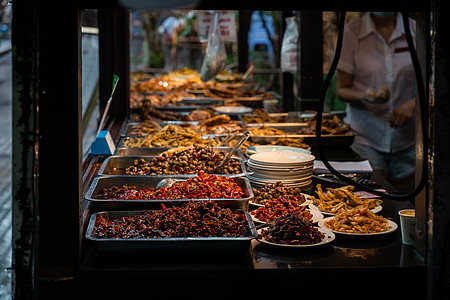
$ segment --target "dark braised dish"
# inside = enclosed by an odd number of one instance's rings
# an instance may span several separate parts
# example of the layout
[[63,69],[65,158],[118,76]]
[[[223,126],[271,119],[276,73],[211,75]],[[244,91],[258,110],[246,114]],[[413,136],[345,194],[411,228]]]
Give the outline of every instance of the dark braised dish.
[[301,192],[301,188],[292,188],[284,184],[280,181],[276,181],[278,182],[272,184],[268,183],[264,185],[261,189],[257,190],[258,189],[253,189],[254,197],[251,201],[257,204],[265,205],[268,201],[277,199],[280,197],[291,201],[294,206],[298,206],[305,202],[306,200],[304,196]]
[[112,218],[97,216],[92,234],[94,238],[131,239],[164,238],[187,237],[244,237],[250,235],[250,229],[244,214],[240,213],[234,213],[231,209],[219,207],[215,202],[209,201],[201,201],[195,202],[191,201],[179,207],[166,208],[163,204],[163,210],[157,211],[151,211],[144,214],[127,217],[120,217]]
[[187,174],[196,174],[202,171],[211,174],[238,174],[242,172],[240,160],[231,159],[222,167],[216,170],[215,167],[225,158],[226,154],[222,151],[215,150],[212,146],[205,146],[196,145],[174,152],[163,152],[160,156],[147,160],[143,158],[135,160],[133,164],[126,169],[126,174],[133,175],[164,175]]
[[288,214],[278,218],[266,229],[262,229],[259,238],[272,243],[290,245],[307,245],[320,243],[325,237],[324,233],[320,232],[318,228],[313,225],[312,221],[302,214]]

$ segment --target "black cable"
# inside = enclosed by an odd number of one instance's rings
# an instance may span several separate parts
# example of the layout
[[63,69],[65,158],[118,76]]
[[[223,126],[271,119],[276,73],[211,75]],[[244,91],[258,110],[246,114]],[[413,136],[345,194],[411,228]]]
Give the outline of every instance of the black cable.
[[[372,193],[381,197],[397,200],[406,200],[415,197],[424,187],[426,183],[428,171],[427,170],[428,164],[427,155],[423,155],[423,163],[421,179],[416,188],[412,191],[406,194],[394,194],[381,192],[363,185],[343,175],[333,168],[327,159],[324,152],[321,136],[323,107],[325,102],[325,96],[329,85],[336,70],[341,53],[345,21],[345,11],[341,11],[338,32],[336,48],[335,54],[329,71],[323,83],[319,99],[316,121],[316,136],[318,153],[322,161],[328,170],[339,179],[362,190]],[[417,85],[418,99],[420,110],[424,151],[427,151],[427,131],[428,127],[427,116],[427,109],[425,101],[425,93],[420,66],[415,49],[413,40],[410,29],[408,15],[405,11],[402,15],[406,37],[416,77]]]

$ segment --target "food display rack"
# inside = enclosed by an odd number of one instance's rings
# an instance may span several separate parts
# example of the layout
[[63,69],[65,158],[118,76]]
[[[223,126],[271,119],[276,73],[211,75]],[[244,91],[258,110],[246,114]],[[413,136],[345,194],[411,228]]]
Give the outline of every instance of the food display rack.
[[[388,278],[384,287],[374,294],[379,295],[389,288],[395,288],[400,282],[411,281],[418,284],[425,279],[424,264],[411,247],[402,245],[400,229],[388,234],[379,236],[350,237],[338,236],[331,243],[309,249],[282,249],[261,243],[256,239],[252,239],[237,251],[233,245],[225,241],[208,246],[207,239],[200,249],[195,249],[196,245],[182,245],[181,241],[171,244],[176,249],[163,250],[168,244],[156,244],[156,249],[144,243],[142,249],[138,243],[124,241],[110,245],[105,241],[87,240],[83,249],[84,256],[82,273],[88,281],[102,277],[102,284],[110,286],[112,278],[121,277],[127,284],[136,288],[145,277],[164,289],[169,289],[172,281],[177,281],[180,289],[187,289],[197,282],[204,282],[203,292],[213,292],[219,288],[222,281],[233,286],[245,282],[246,286],[261,286],[261,281],[272,280],[277,287],[283,286],[284,293],[293,295],[297,293],[296,285],[300,282],[309,288],[301,294],[313,297],[326,281],[328,289],[322,293],[329,296],[345,282],[350,280],[359,286],[368,280],[374,280],[383,274]],[[86,211],[91,211],[85,216],[90,218],[97,213],[104,213],[103,208],[110,207],[111,203],[100,203],[88,199],[95,189],[98,182],[109,181],[123,182],[124,176],[116,176],[101,177],[108,160],[115,157],[109,157],[97,166],[97,174],[89,191],[87,191],[85,203],[91,202]],[[329,159],[346,161],[362,159],[346,145],[337,144],[326,148]],[[381,214],[399,224],[397,211],[411,205],[386,199]],[[162,177],[156,176],[145,183],[145,176],[129,176],[128,182],[140,186],[146,184],[154,185]],[[236,207],[249,211],[248,199],[241,200],[222,200],[221,205]],[[389,191],[394,189],[376,173],[371,177]],[[125,207],[133,208],[136,203],[114,206],[115,211]],[[263,295],[263,291],[244,291],[245,295]],[[226,251],[219,251],[222,242],[225,248],[232,247]],[[281,123],[280,127],[287,126],[292,128],[292,124]],[[312,154],[317,156],[315,147],[311,147]],[[149,150],[162,152],[165,148]],[[90,226],[84,231],[88,234]],[[151,203],[151,207],[155,207],[155,203]]]
[[[434,181],[417,203],[420,224],[435,224],[421,233],[418,248],[402,245],[399,230],[382,239],[340,239],[322,248],[311,251],[279,251],[252,240],[250,250],[243,255],[218,255],[214,252],[199,256],[171,255],[145,255],[99,256],[83,239],[86,228],[84,222],[94,212],[84,197],[105,158],[96,157],[83,160],[81,150],[81,46],[79,42],[81,26],[81,8],[103,6],[99,1],[84,1],[70,2],[55,16],[51,12],[54,7],[39,0],[28,3],[14,2],[13,35],[15,89],[14,140],[16,145],[14,160],[15,229],[13,233],[15,250],[13,267],[15,294],[24,297],[39,294],[40,299],[61,299],[71,294],[85,298],[103,296],[120,296],[129,298],[145,295],[219,295],[266,296],[270,293],[319,298],[352,295],[380,298],[425,298],[428,287],[432,287],[436,300],[442,290],[444,274],[439,273],[442,245],[445,239],[438,222],[449,220],[442,213],[447,204],[441,197],[448,188],[448,162],[445,155],[439,155],[439,143],[429,150],[434,159],[430,176]],[[444,134],[448,126],[447,109],[443,102],[448,81],[448,56],[441,47],[428,47],[436,41],[429,34],[448,33],[448,18],[443,18],[442,1],[416,1],[402,2],[382,1],[372,2],[348,1],[257,3],[232,1],[228,3],[202,1],[198,6],[203,9],[234,9],[333,10],[348,9],[367,11],[398,11],[403,10],[432,12],[434,24],[430,22],[430,15],[418,14],[420,28],[418,38],[431,43],[418,43],[418,48],[429,54],[430,48],[434,49],[435,61],[445,60],[426,70],[438,73],[432,87],[436,103],[441,109],[435,112],[436,127],[430,127],[431,134],[445,145]],[[99,27],[101,34],[101,54],[100,97],[103,108],[110,92],[111,74],[121,73],[121,83],[116,95],[116,99],[127,99],[129,92],[129,33],[126,29],[129,23],[129,13],[122,9],[101,9],[99,13]],[[117,145],[128,116],[128,107],[121,101],[116,101],[111,108],[108,127]],[[397,211],[406,203],[386,200],[382,214],[398,223]],[[55,162],[65,162],[65,185],[55,185]],[[64,48],[56,47],[51,32],[55,21],[68,32],[58,42]],[[343,149],[331,149],[329,160],[353,158]],[[61,66],[55,63],[55,59],[62,49],[65,54],[65,76],[54,76],[61,73]],[[155,8],[153,1],[135,1],[142,8]],[[67,151],[55,151],[61,148],[61,137],[67,137]],[[390,186],[375,174],[374,179],[390,192]],[[123,8],[125,1],[114,1],[113,8]],[[426,248],[427,233],[433,247]],[[441,188],[442,193],[433,193],[436,186]],[[61,103],[65,105],[62,114]],[[65,102],[60,101],[63,94]]]

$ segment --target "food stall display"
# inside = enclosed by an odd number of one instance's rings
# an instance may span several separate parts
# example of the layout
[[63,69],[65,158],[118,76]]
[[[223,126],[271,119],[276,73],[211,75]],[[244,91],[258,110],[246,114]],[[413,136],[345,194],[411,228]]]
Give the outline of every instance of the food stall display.
[[[227,238],[224,243],[237,238],[246,238],[248,250],[250,240],[276,247],[307,247],[333,243],[336,234],[357,234],[390,233],[396,229],[395,223],[376,214],[381,211],[382,200],[377,198],[359,198],[352,185],[323,191],[320,183],[312,184],[313,156],[311,152],[315,144],[315,116],[292,118],[292,114],[272,114],[260,107],[252,107],[252,102],[238,102],[244,98],[260,101],[272,98],[272,93],[257,91],[236,76],[232,82],[225,80],[202,82],[195,71],[185,69],[160,76],[136,76],[131,86],[131,118],[124,128],[115,155],[105,160],[85,198],[98,210],[107,210],[92,215],[86,234],[88,239],[104,246],[111,242],[143,240],[149,242],[146,246],[152,249],[156,240],[183,243],[179,238]],[[351,128],[336,115],[324,116],[322,135],[328,146],[349,146],[355,135]],[[246,130],[251,135],[236,154],[221,168],[216,168]],[[244,109],[218,111],[221,105],[241,107],[244,103]],[[167,186],[158,187],[168,177],[173,181]],[[284,161],[277,161],[276,157],[281,157]],[[124,247],[134,247],[128,243]],[[237,208],[241,212],[233,213]]]
[[382,200],[377,198],[362,198],[353,192],[354,186],[344,186],[336,189],[328,188],[325,194],[322,189],[321,184],[317,184],[316,186],[318,198],[311,196],[310,199],[314,208],[326,214],[336,214],[341,212],[345,210],[352,209],[358,206],[363,205],[376,212],[380,211],[381,209]]

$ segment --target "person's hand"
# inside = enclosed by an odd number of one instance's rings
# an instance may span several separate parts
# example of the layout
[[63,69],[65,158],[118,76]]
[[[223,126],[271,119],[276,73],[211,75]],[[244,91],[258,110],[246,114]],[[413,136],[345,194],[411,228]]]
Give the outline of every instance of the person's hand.
[[396,108],[388,120],[389,123],[391,127],[395,128],[400,127],[404,125],[413,117],[415,110],[415,99],[413,98]]
[[382,85],[379,90],[374,90],[373,88],[369,88],[366,90],[365,99],[366,100],[372,103],[383,103],[389,100],[390,96],[390,91],[388,86],[384,85]]

